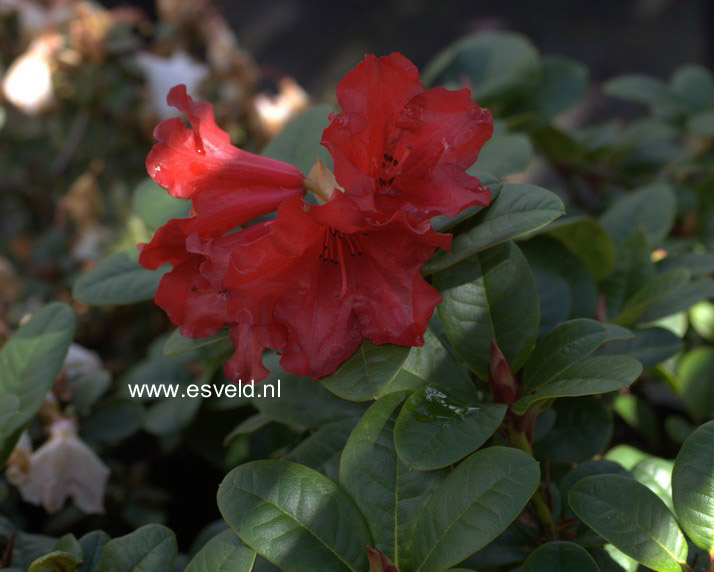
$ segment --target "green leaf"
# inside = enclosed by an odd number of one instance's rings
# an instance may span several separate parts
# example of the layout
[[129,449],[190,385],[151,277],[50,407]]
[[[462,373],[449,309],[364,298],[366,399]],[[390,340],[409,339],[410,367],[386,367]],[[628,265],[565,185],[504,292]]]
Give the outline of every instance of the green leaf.
[[331,106],[326,104],[312,107],[303,112],[290,121],[262,150],[262,155],[294,165],[307,175],[318,158],[330,169],[333,160],[326,148],[321,145],[322,132],[329,123],[328,115],[334,110]]
[[714,552],[714,478],[714,421],[709,421],[696,429],[685,441],[676,458],[672,475],[672,491],[674,508],[678,519],[685,532],[695,545],[710,553]]
[[602,289],[606,299],[608,316],[615,316],[623,306],[626,300],[632,296],[650,280],[655,276],[655,269],[650,257],[650,247],[646,236],[642,228],[637,228],[624,241],[618,248],[616,264],[614,270],[602,285]]
[[326,424],[322,426],[282,458],[286,460],[295,462],[316,470],[337,483],[339,476],[339,467],[341,455],[347,441],[358,420],[355,416]]
[[461,355],[472,370],[483,379],[488,379],[491,341],[495,339],[513,371],[517,371],[527,359],[537,336],[539,315],[534,280],[527,262],[517,246],[511,241],[480,253],[436,275],[434,280],[444,299],[438,308],[444,329],[456,351]]
[[513,133],[497,133],[485,144],[479,153],[478,160],[468,172],[477,176],[481,171],[499,177],[520,172],[526,169],[533,155],[533,149],[529,138],[523,134]]
[[34,560],[29,567],[27,572],[73,572],[77,570],[78,560],[71,554],[60,551],[54,551]]
[[393,385],[402,389],[416,389],[428,385],[448,393],[454,397],[463,401],[478,400],[478,394],[464,364],[448,351],[435,333],[428,329],[424,334],[424,346],[411,348],[408,356],[396,378]]
[[630,471],[636,464],[642,460],[651,457],[648,454],[632,446],[623,444],[615,446],[604,455],[604,459],[618,463],[624,468]]
[[676,198],[671,188],[663,183],[654,183],[626,194],[617,199],[600,218],[600,223],[611,235],[617,245],[621,245],[636,227],[642,226],[652,246],[657,246],[668,234],[673,225],[676,212]]
[[411,568],[416,572],[440,570],[453,566],[485,546],[500,534],[518,517],[537,487],[540,476],[538,465],[528,454],[514,448],[492,447],[474,453],[459,465],[438,487],[421,513],[415,527],[412,548]]
[[574,485],[569,494],[570,505],[581,520],[627,555],[644,565],[660,572],[681,572],[681,564],[686,562],[687,552],[687,543],[674,517],[661,500],[650,490],[633,479],[619,475],[608,474],[587,477]]
[[498,102],[523,92],[537,83],[540,72],[539,56],[537,50],[527,38],[518,34],[507,32],[492,33],[487,32],[473,34],[462,38],[435,56],[422,72],[422,80],[426,86],[442,75],[446,82],[457,82],[461,84],[464,76],[468,77],[474,99],[483,104]]
[[714,298],[714,280],[707,278],[703,278],[691,282],[667,296],[663,299],[653,304],[646,309],[639,318],[639,323],[649,323],[664,317],[670,316],[679,312],[685,311],[698,302],[707,299]]
[[661,363],[682,349],[682,340],[670,331],[662,328],[648,328],[641,330],[634,330],[634,336],[630,339],[617,340],[608,343],[601,348],[598,353],[603,354],[624,354],[636,359],[642,363],[643,367],[648,368]]
[[659,435],[659,423],[656,412],[648,400],[632,393],[624,393],[616,396],[613,403],[614,409],[621,418],[641,435],[651,443],[657,443]]
[[532,405],[541,400],[562,397],[572,397],[605,393],[618,390],[628,386],[638,378],[642,370],[641,364],[636,360],[628,356],[620,355],[616,356],[597,356],[588,358],[575,364],[563,371],[548,382],[520,399],[511,407],[516,414],[523,414]]
[[125,439],[140,429],[144,414],[144,410],[141,403],[134,399],[117,397],[99,401],[94,408],[90,416],[83,420],[80,427],[80,434],[83,439],[91,442],[115,444]]
[[163,188],[148,177],[135,187],[132,197],[132,209],[136,215],[140,217],[150,229],[156,230],[170,219],[188,217],[191,205],[190,201],[173,197]]
[[501,191],[488,208],[481,211],[468,222],[468,228],[455,236],[450,252],[439,251],[427,261],[422,270],[423,275],[443,270],[475,254],[491,247],[539,229],[565,213],[563,203],[555,194],[534,184],[503,184]]
[[524,372],[523,390],[533,390],[547,383],[570,366],[580,361],[588,356],[608,338],[608,330],[601,324],[593,320],[585,319],[578,319],[562,323],[545,335],[535,348],[526,365]]
[[226,522],[236,530],[242,541],[276,565],[288,571],[341,570],[361,571],[367,568],[366,545],[372,543],[366,524],[354,503],[345,492],[326,477],[309,468],[286,461],[261,460],[247,463],[231,471],[225,478],[218,491],[218,506]]
[[569,217],[555,222],[547,228],[548,234],[557,239],[584,262],[590,272],[596,280],[601,280],[607,276],[614,266],[615,260],[615,249],[613,241],[608,233],[595,219],[584,217]]
[[620,311],[612,321],[617,324],[624,325],[629,325],[636,321],[648,308],[672,294],[679,296],[679,291],[689,282],[690,276],[688,269],[676,268],[661,274],[657,274],[632,296],[628,298]]
[[714,348],[703,346],[694,349],[686,353],[679,362],[677,368],[677,375],[681,388],[683,400],[687,410],[694,419],[701,421],[711,418],[714,411],[714,386],[711,375],[714,370]]
[[[629,472],[620,464],[611,460],[600,459],[596,460],[587,460],[579,464],[574,468],[568,472],[559,484],[560,491],[563,498],[567,499],[571,487],[582,479],[589,476],[603,474],[617,474],[629,476]],[[574,516],[567,502],[563,508],[565,517],[569,518]]]
[[105,547],[95,572],[143,572],[147,571],[156,572],[173,572],[175,559],[177,554],[177,545],[174,533],[164,526],[157,524],[148,524],[129,534],[109,541]]
[[79,569],[80,572],[93,572],[99,561],[106,545],[111,539],[104,531],[99,530],[95,530],[84,535],[79,539],[79,543],[82,548],[83,556],[83,561]]
[[561,242],[549,236],[538,236],[518,244],[530,265],[536,280],[541,314],[540,335],[543,335],[568,318],[591,318],[596,312],[598,292],[593,278],[580,258],[567,249]]
[[644,485],[657,495],[660,500],[666,505],[668,509],[673,510],[672,493],[672,473],[674,462],[657,457],[649,457],[638,462],[631,470],[632,476],[639,482]]
[[714,107],[714,77],[709,69],[701,65],[695,64],[688,64],[678,68],[673,74],[670,82],[672,91],[682,98],[689,101],[691,105],[698,109],[704,109]]
[[397,419],[394,432],[394,439],[397,452],[401,460],[411,470],[433,470],[451,465],[477,449],[498,429],[506,412],[506,405],[483,403],[471,405],[462,403],[431,387],[425,387],[416,391],[408,398]]
[[434,487],[444,477],[443,472],[425,472],[411,471],[398,459],[394,443],[394,428],[399,408],[404,399],[404,393],[392,393],[380,399],[370,407],[354,429],[345,446],[340,463],[340,483],[355,501],[366,519],[377,549],[383,552],[400,565],[407,561],[410,547],[409,542],[415,519]]
[[355,354],[338,368],[335,373],[322,379],[320,383],[331,392],[339,397],[352,401],[366,401],[378,398],[385,394],[398,389],[394,387],[394,381],[409,353],[410,348],[396,345],[376,345],[368,340],[365,340]]
[[689,109],[688,102],[670,89],[662,80],[649,76],[634,74],[618,76],[606,82],[603,86],[603,92],[607,95],[647,105],[657,112],[667,115],[677,115],[685,112]]
[[111,305],[130,304],[153,299],[162,276],[169,270],[169,266],[165,265],[155,271],[147,270],[138,264],[138,251],[131,250],[114,254],[100,261],[92,268],[80,276],[74,285],[72,293],[75,299],[89,305]]
[[526,560],[521,568],[521,572],[600,572],[597,564],[586,550],[577,544],[570,542],[549,542],[538,547]]
[[588,74],[587,67],[576,61],[560,56],[543,56],[542,61],[542,75],[540,83],[533,93],[529,94],[527,100],[537,111],[541,121],[548,121],[571,107],[584,95],[587,88]]
[[59,303],[51,303],[38,310],[29,321],[16,331],[0,350],[0,463],[5,463],[22,431],[39,410],[45,396],[50,390],[61,367],[74,334],[75,323],[73,314],[69,306]]
[[714,304],[708,301],[702,301],[691,307],[689,311],[689,322],[697,333],[709,342],[714,341]]
[[535,442],[533,446],[534,454],[537,459],[550,461],[552,463],[570,463],[582,461],[600,453],[605,449],[610,441],[613,430],[613,422],[611,410],[598,399],[586,397],[586,398],[556,400],[553,406],[556,416],[554,425],[546,435]]
[[226,530],[211,538],[191,560],[183,572],[251,572],[257,555],[255,551],[245,546],[239,539],[235,532],[231,530]]
[[223,344],[228,346],[229,342],[229,335],[227,330],[221,330],[208,337],[194,339],[185,337],[181,335],[178,329],[175,329],[166,341],[164,347],[164,355],[168,357],[194,351],[207,346],[218,344]]
[[707,110],[692,114],[687,119],[686,127],[688,132],[705,137],[710,137],[714,136],[714,110]]
[[267,353],[264,357],[264,363],[271,373],[262,383],[263,387],[266,383],[276,385],[279,379],[281,386],[281,395],[280,399],[262,398],[255,398],[250,401],[254,407],[269,419],[301,429],[309,428],[314,429],[318,428],[325,424],[351,417],[358,417],[366,410],[364,405],[343,400],[335,396],[325,389],[322,384],[309,379],[300,377],[283,371],[278,364],[279,356]]

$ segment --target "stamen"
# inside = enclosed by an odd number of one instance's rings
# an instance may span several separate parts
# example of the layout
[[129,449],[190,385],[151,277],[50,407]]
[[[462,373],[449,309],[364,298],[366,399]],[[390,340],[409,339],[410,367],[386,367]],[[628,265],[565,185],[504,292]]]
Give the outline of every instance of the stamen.
[[347,284],[346,267],[344,259],[343,246],[341,241],[337,243],[339,264],[341,273],[341,290],[339,296],[340,299],[344,297],[347,291]]

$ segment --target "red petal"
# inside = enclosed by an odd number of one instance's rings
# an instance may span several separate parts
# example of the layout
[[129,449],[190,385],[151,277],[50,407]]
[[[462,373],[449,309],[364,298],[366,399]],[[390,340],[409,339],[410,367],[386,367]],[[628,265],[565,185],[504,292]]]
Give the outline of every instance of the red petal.
[[187,234],[184,227],[190,219],[172,219],[158,229],[148,244],[139,244],[140,255],[138,261],[142,266],[150,270],[155,270],[163,264],[167,263],[176,266],[192,258],[191,254],[186,250],[186,240]]
[[373,176],[382,159],[382,155],[395,130],[395,123],[406,102],[423,90],[417,68],[405,57],[397,52],[387,56],[378,58],[370,54],[340,81],[337,88],[337,98],[343,112],[333,117],[330,124],[323,133],[322,143],[333,155],[336,179],[350,194],[363,195],[374,191]]
[[227,297],[214,286],[200,273],[199,268],[203,257],[195,256],[190,260],[177,266],[170,272],[163,276],[155,297],[155,301],[167,314],[172,322],[178,326],[182,335],[192,338],[199,338],[208,336],[214,333],[230,320],[227,311]]
[[152,150],[147,159],[147,171],[156,182],[169,190],[170,195],[185,199],[192,198],[195,193],[208,190],[228,191],[249,187],[302,187],[302,175],[298,169],[283,162],[255,155],[232,146],[228,134],[217,126],[214,119],[212,104],[205,102],[195,102],[188,96],[184,85],[178,85],[169,92],[167,102],[184,113],[191,124],[192,129],[186,127],[180,119],[176,118],[163,121],[155,129],[154,136],[159,142]]
[[263,380],[269,373],[262,363],[263,346],[258,342],[253,334],[252,327],[247,324],[240,324],[230,327],[230,337],[235,349],[234,353],[224,364],[224,373],[228,379],[245,383]]

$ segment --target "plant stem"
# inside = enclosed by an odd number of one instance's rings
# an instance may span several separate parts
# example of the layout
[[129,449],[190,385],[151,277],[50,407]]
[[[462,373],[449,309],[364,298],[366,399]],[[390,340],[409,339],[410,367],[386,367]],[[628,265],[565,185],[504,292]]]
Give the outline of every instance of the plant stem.
[[[542,525],[546,528],[549,534],[553,539],[557,539],[557,529],[547,502],[540,485],[539,484],[531,499],[535,507],[537,516]],[[514,427],[513,423],[509,423],[508,429],[509,439],[511,445],[522,450],[532,456],[533,456],[531,445],[524,431],[518,430]]]

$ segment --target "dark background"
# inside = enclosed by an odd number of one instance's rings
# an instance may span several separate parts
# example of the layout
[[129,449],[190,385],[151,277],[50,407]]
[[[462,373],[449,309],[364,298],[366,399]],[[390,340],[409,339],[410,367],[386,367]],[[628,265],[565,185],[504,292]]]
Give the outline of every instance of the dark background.
[[[217,0],[216,4],[234,28],[243,47],[253,54],[260,66],[294,76],[313,96],[320,97],[366,53],[384,54],[399,50],[421,67],[441,48],[465,33],[481,29],[511,29],[525,34],[546,54],[557,54],[572,57],[587,64],[594,80],[599,81],[620,73],[639,72],[665,77],[681,63],[697,62],[710,66],[714,61],[714,0],[314,0]],[[152,15],[153,1],[132,1]],[[114,6],[127,3],[120,0],[105,0],[104,4]]]

